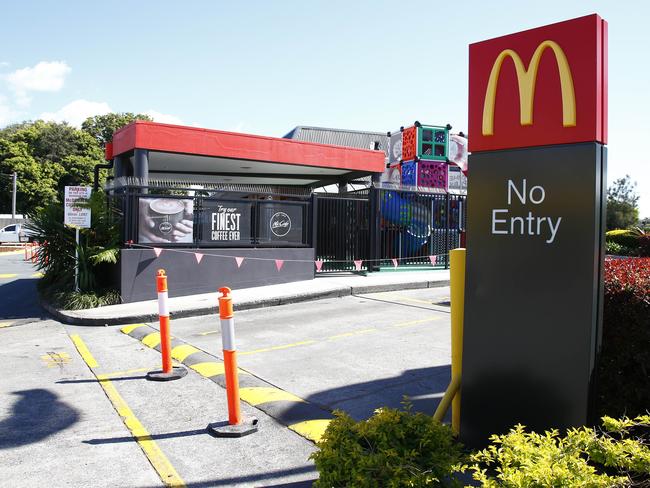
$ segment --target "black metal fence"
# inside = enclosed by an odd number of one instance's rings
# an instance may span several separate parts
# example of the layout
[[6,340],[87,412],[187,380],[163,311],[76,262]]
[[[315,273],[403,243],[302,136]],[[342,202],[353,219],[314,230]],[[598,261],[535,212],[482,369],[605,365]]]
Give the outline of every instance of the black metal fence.
[[318,196],[317,203],[317,215],[316,256],[323,261],[322,271],[355,270],[354,261],[363,261],[361,270],[378,270],[383,267],[406,266],[431,266],[431,256],[435,256],[435,267],[448,267],[448,251],[459,246],[461,233],[465,228],[465,196],[442,193],[424,193],[413,191],[377,189],[372,188],[364,193]]

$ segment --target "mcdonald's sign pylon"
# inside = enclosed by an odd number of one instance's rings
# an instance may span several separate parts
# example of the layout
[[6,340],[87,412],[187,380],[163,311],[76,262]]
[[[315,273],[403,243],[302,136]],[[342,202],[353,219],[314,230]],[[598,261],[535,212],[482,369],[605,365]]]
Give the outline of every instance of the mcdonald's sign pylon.
[[473,152],[594,141],[607,144],[606,122],[607,118],[607,23],[596,14],[473,44],[469,48],[470,67],[469,88],[469,149]]

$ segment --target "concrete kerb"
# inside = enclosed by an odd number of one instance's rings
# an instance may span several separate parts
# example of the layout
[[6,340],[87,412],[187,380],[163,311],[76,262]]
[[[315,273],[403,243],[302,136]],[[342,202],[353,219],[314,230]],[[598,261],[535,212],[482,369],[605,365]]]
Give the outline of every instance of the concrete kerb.
[[[240,311],[315,300],[344,297],[353,295],[413,289],[432,288],[449,286],[449,280],[423,280],[419,281],[409,281],[394,283],[385,283],[336,286],[326,290],[306,291],[290,293],[284,296],[272,296],[261,298],[253,298],[238,301],[235,308]],[[59,321],[73,325],[104,326],[141,322],[152,322],[158,320],[158,314],[156,310],[147,313],[119,312],[114,309],[120,305],[95,309],[70,311],[56,309],[46,302],[41,301],[42,307]],[[218,313],[218,306],[216,298],[213,303],[197,305],[193,307],[172,306],[170,316],[177,319],[182,318],[209,315]],[[265,287],[259,287],[261,295]]]
[[[328,409],[307,401],[279,388],[240,368],[238,368],[241,400],[262,411],[306,439],[316,442],[320,439],[326,427],[333,418],[333,414]],[[202,376],[225,388],[225,368],[221,360],[179,339],[172,337],[171,343],[173,359],[193,370]],[[121,328],[121,332],[141,342],[148,347],[160,351],[159,332],[154,328],[146,324],[132,324]]]

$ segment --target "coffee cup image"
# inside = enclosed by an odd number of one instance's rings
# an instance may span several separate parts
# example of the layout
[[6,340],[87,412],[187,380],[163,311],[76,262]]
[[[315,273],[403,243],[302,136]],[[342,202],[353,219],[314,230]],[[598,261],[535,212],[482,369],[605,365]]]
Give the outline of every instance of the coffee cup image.
[[139,242],[144,243],[191,243],[193,239],[193,199],[147,198],[140,198],[139,209]]

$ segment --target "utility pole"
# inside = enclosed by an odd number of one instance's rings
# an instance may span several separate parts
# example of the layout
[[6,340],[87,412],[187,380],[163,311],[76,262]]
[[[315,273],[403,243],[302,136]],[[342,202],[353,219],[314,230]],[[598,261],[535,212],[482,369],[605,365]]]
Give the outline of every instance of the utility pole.
[[17,173],[13,171],[12,178],[12,189],[13,187],[12,196],[12,219],[16,219],[16,204],[17,182]]

